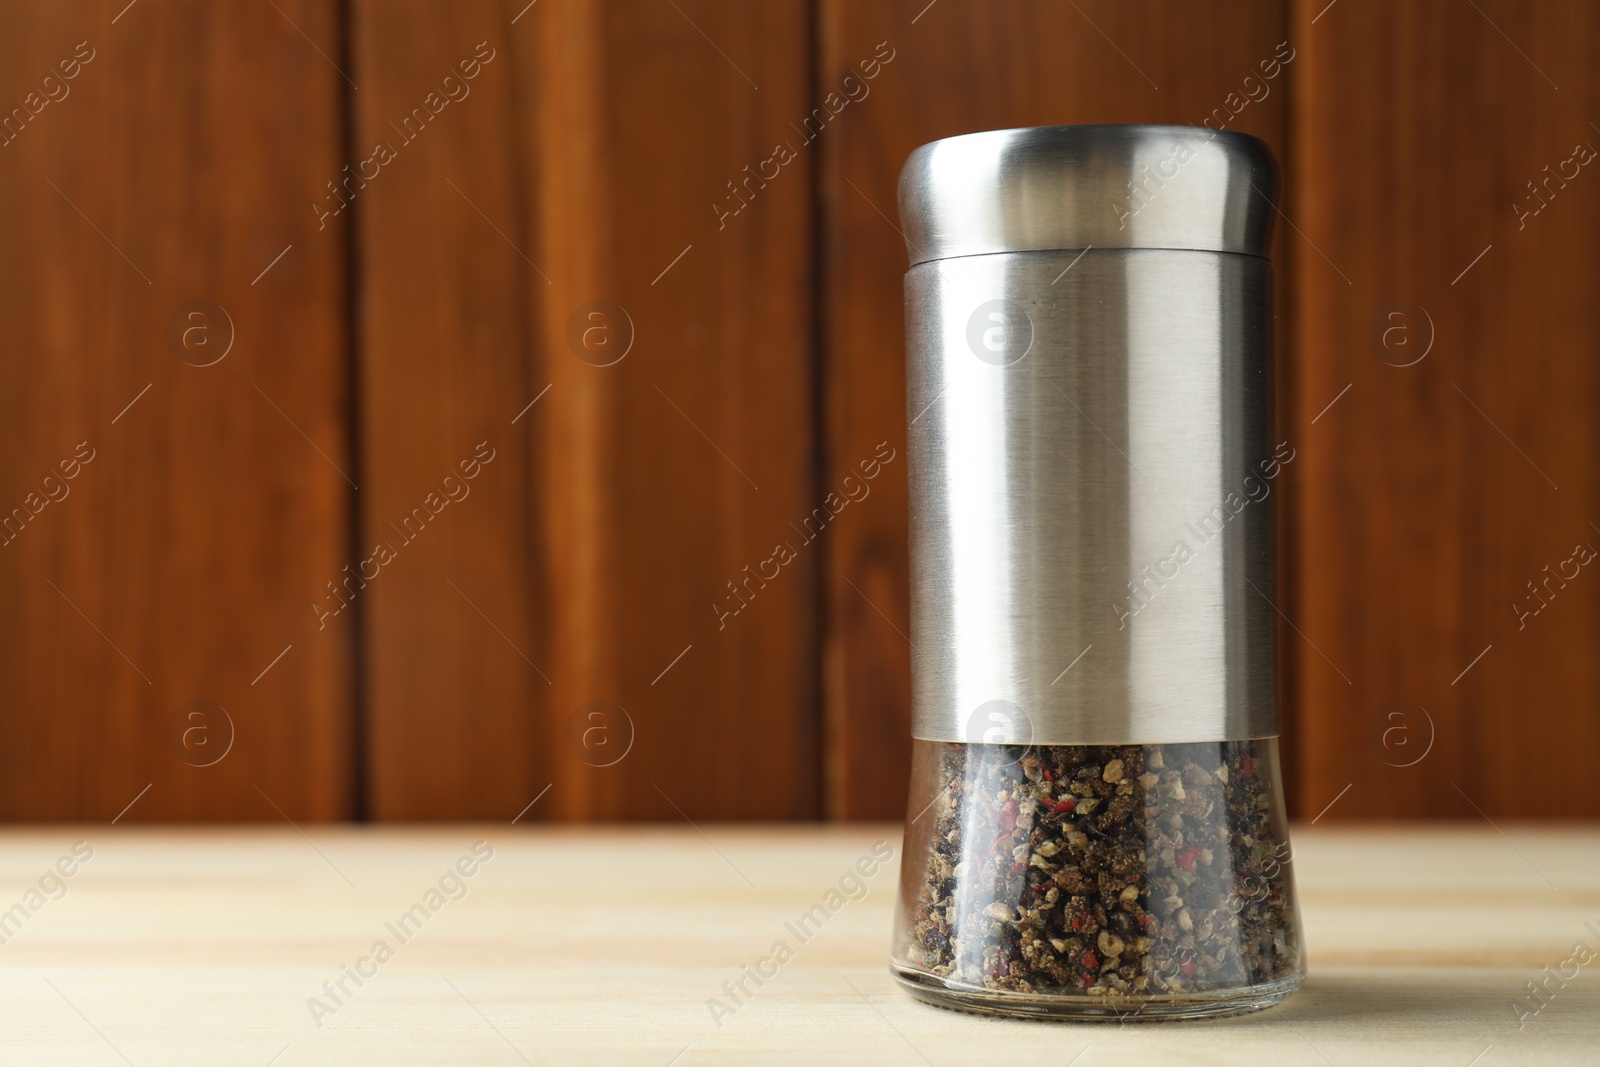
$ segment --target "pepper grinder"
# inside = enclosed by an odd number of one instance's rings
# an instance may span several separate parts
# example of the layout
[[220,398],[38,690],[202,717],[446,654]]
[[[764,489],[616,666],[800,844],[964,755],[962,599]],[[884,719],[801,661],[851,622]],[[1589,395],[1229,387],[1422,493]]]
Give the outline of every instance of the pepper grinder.
[[972,133],[918,147],[900,175],[900,212],[912,265],[906,276],[914,759],[892,968],[907,990],[932,1003],[988,1013],[1093,1019],[1201,1017],[1259,1009],[1283,999],[1304,980],[1304,958],[1277,753],[1273,490],[1295,450],[1272,436],[1273,299],[1269,242],[1277,176],[1267,147],[1250,136],[1185,126],[1064,126]]

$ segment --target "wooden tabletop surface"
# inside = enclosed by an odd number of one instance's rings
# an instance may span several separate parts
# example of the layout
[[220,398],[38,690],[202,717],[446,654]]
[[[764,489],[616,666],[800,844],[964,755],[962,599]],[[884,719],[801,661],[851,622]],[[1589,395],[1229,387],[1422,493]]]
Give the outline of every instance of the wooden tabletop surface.
[[[1600,829],[1505,825],[1432,829],[1295,829],[1311,974],[1304,988],[1274,1011],[1229,1020],[1174,1024],[1044,1024],[990,1020],[926,1006],[901,993],[886,970],[896,863],[889,863],[802,945],[785,925],[816,905],[878,841],[899,848],[899,827],[681,827],[578,830],[492,826],[415,829],[168,829],[61,827],[7,831],[0,855],[0,984],[9,1017],[0,1040],[0,1063],[281,1067],[322,1064],[793,1063],[1104,1065],[1122,1063],[1434,1064],[1452,1066],[1600,1061]],[[735,1005],[723,986],[787,939],[796,952],[752,999]],[[1527,993],[1534,978],[1549,991],[1539,1000]]]

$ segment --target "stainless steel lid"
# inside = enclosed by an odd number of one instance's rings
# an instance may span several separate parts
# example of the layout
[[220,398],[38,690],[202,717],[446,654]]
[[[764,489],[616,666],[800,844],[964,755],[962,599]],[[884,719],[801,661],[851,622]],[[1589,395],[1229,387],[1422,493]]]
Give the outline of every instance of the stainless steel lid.
[[1037,250],[1166,248],[1267,256],[1276,191],[1275,165],[1266,144],[1248,135],[1202,127],[1146,125],[1086,125],[1011,129],[968,134],[925,144],[912,153],[900,174],[899,205],[912,265],[938,259]]

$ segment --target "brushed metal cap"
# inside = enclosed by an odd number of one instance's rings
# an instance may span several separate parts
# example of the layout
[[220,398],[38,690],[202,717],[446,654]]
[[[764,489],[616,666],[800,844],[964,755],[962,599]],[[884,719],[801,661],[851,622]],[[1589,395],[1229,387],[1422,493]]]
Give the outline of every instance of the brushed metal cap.
[[930,142],[913,151],[902,170],[899,185],[899,209],[912,265],[939,259],[1038,250],[1163,248],[1267,256],[1277,187],[1276,168],[1269,148],[1253,136],[1203,127],[1148,125],[1084,125],[1009,129],[968,134]]

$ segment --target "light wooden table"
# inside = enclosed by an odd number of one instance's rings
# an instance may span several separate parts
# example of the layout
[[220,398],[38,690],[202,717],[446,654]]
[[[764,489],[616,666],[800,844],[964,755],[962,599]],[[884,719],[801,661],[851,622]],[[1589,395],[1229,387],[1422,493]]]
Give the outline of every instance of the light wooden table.
[[[1295,830],[1312,977],[1280,1010],[1200,1024],[1068,1025],[995,1021],[924,1006],[899,991],[886,970],[895,863],[871,878],[866,897],[845,903],[764,987],[717,1026],[707,1002],[782,939],[798,943],[784,925],[810,909],[877,840],[899,847],[899,828],[534,829],[500,826],[425,829],[231,829],[43,828],[6,832],[0,855],[0,909],[23,904],[0,919],[0,988],[7,1010],[0,1064],[246,1065],[613,1063],[666,1064],[843,1062],[959,1065],[1168,1063],[1473,1064],[1600,1062],[1600,958],[1580,968],[1520,1030],[1514,1007],[1546,965],[1559,971],[1581,941],[1600,954],[1600,830],[1505,826],[1419,830]],[[494,850],[450,898],[426,894],[480,839]],[[392,959],[362,965],[371,974],[336,1002],[324,991],[382,940],[395,949]],[[59,883],[43,875],[81,839],[94,854]],[[385,926],[419,903],[424,917],[396,932]],[[313,1021],[309,997],[334,1009]]]

